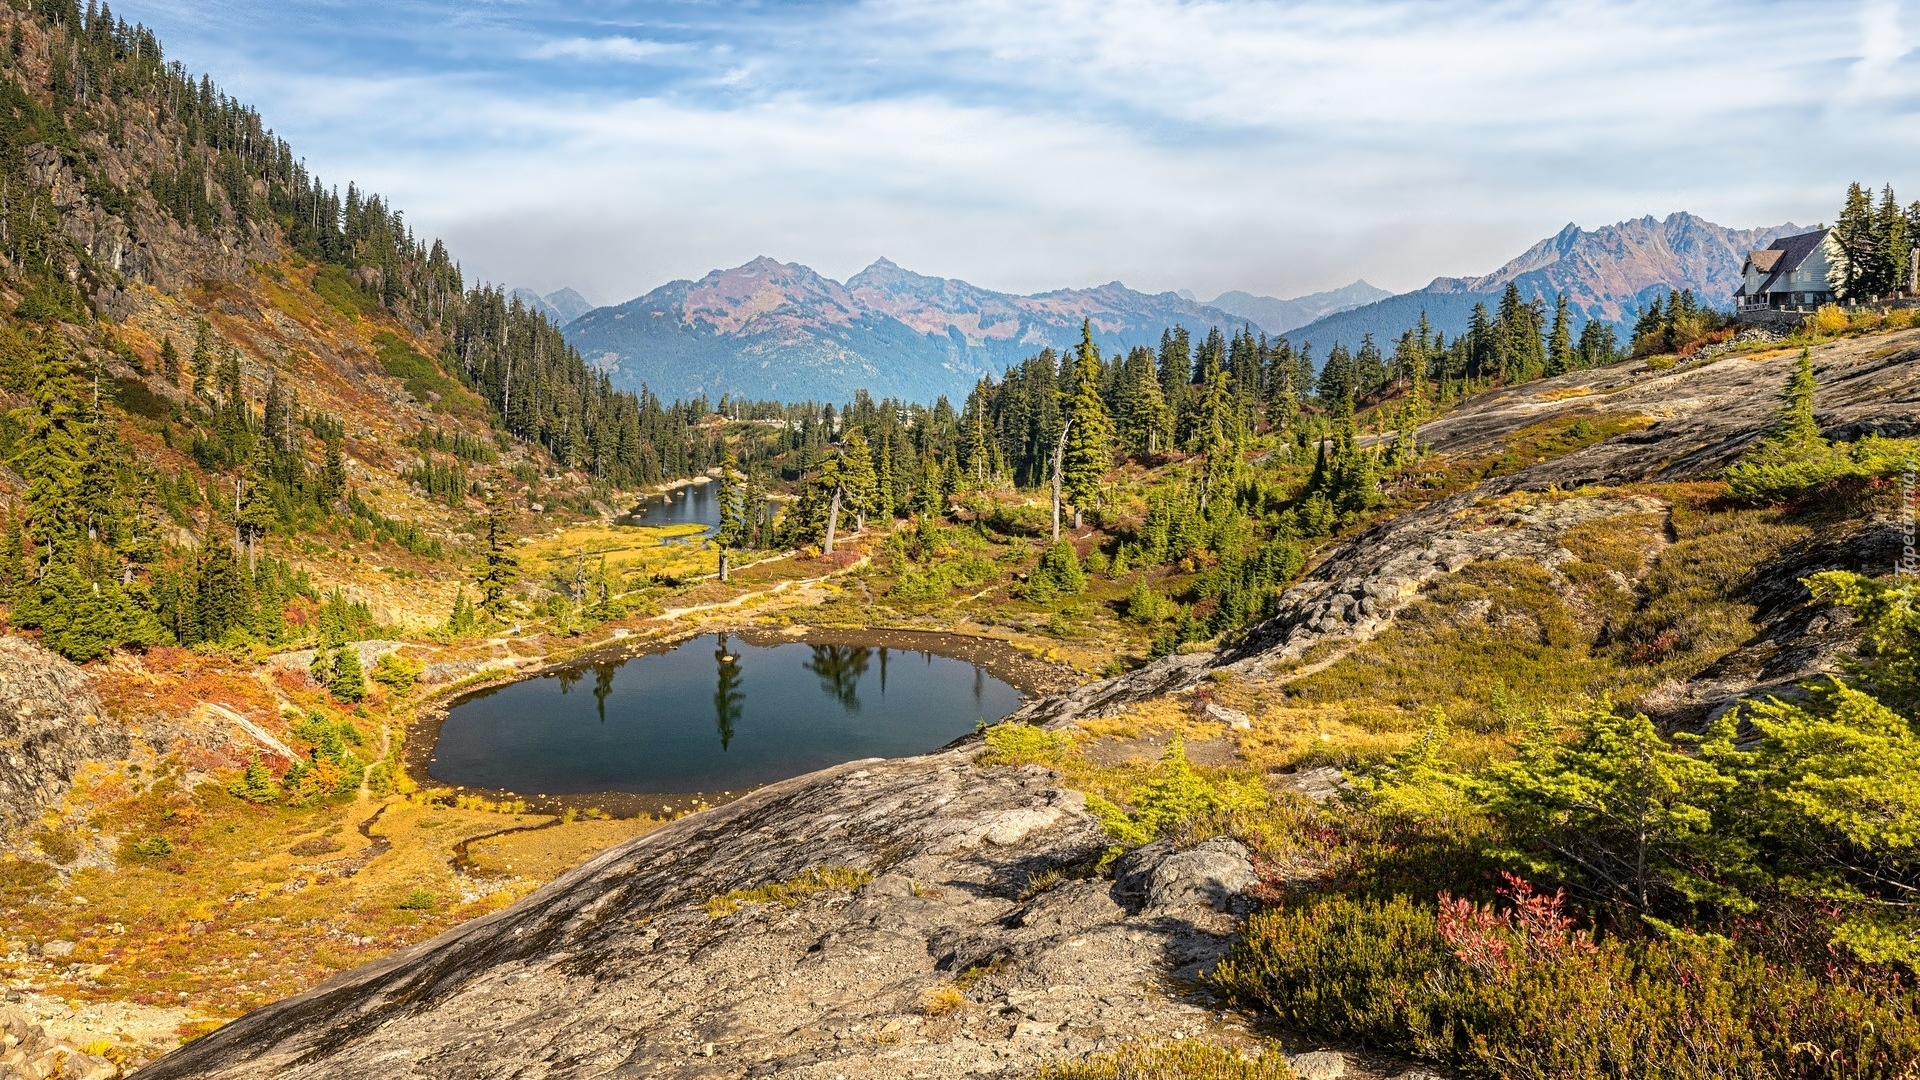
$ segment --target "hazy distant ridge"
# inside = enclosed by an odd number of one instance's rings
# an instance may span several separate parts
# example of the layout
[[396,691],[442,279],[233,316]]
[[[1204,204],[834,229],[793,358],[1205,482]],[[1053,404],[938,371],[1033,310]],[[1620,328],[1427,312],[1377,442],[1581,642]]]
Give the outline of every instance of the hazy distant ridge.
[[762,257],[735,268],[713,271],[697,281],[674,281],[626,303],[587,312],[566,326],[567,336],[586,358],[629,389],[644,384],[663,397],[734,394],[757,398],[848,400],[856,389],[923,402],[945,394],[958,403],[977,381],[1048,347],[1063,349],[1078,341],[1082,320],[1090,320],[1104,349],[1158,344],[1162,331],[1176,323],[1199,329],[1240,325],[1245,318],[1168,293],[1144,294],[1118,283],[1022,296],[985,289],[961,280],[917,274],[882,258],[841,284],[799,264]]

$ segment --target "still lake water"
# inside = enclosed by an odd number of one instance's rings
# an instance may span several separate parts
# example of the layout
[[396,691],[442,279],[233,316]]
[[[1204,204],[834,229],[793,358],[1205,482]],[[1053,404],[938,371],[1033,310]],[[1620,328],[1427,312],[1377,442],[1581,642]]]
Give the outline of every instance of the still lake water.
[[640,526],[661,526],[687,524],[699,524],[708,527],[705,536],[711,536],[718,528],[718,501],[715,497],[715,485],[711,482],[691,484],[670,490],[659,496],[650,497],[624,519],[625,524]]
[[575,668],[480,692],[452,706],[441,728],[427,773],[438,782],[532,794],[605,792],[664,793],[729,791],[759,785],[858,758],[907,756],[927,752],[1013,711],[1022,702],[1019,692],[973,663],[924,652],[855,645],[749,644],[729,635],[705,635],[664,652]]

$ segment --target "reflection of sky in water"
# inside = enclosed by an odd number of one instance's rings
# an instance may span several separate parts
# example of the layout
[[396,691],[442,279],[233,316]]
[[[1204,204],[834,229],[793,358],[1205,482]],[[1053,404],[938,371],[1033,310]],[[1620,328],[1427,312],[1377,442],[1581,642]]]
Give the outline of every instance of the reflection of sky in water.
[[857,758],[906,756],[931,750],[1011,712],[1020,702],[1018,692],[972,663],[923,652],[863,646],[790,643],[756,647],[724,635],[708,635],[684,643],[668,652],[574,668],[483,692],[454,705],[443,726],[428,771],[436,781],[530,793],[617,791],[652,793],[733,790],[765,783]]
[[713,482],[704,482],[687,485],[647,499],[624,520],[626,524],[642,526],[659,526],[689,524],[706,525],[706,531],[698,537],[678,537],[665,542],[681,542],[713,535],[718,529],[718,503]]

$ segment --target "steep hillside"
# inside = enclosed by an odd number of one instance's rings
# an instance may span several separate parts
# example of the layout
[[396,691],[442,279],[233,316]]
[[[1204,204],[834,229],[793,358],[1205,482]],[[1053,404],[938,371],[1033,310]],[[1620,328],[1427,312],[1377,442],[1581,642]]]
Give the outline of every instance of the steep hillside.
[[1017,296],[979,288],[963,281],[915,274],[881,258],[842,285],[803,267],[762,257],[734,269],[714,271],[698,281],[675,281],[623,305],[593,310],[565,327],[569,341],[620,386],[672,397],[733,397],[844,402],[862,388],[874,396],[929,403],[942,394],[958,402],[982,376],[995,375],[1046,347],[1063,350],[1078,341],[1082,321],[1090,321],[1103,348],[1157,345],[1165,328],[1180,323],[1196,329],[1240,323],[1233,315],[1167,294],[1143,295],[1115,282],[1096,288]]
[[1292,341],[1314,344],[1322,355],[1336,341],[1354,348],[1367,333],[1384,346],[1417,323],[1423,310],[1433,328],[1451,337],[1464,332],[1474,305],[1484,303],[1491,309],[1510,282],[1528,299],[1566,294],[1577,323],[1597,320],[1620,327],[1628,325],[1653,297],[1671,290],[1691,289],[1703,303],[1725,307],[1739,284],[1739,270],[1746,252],[1803,230],[1791,223],[1769,228],[1739,230],[1716,225],[1689,213],[1677,212],[1662,220],[1648,216],[1587,231],[1572,223],[1491,273],[1476,277],[1438,278],[1424,288],[1320,318],[1288,333]]
[[1361,280],[1339,288],[1288,299],[1254,295],[1243,291],[1225,292],[1207,304],[1248,320],[1271,334],[1282,334],[1327,316],[1386,299],[1395,295]]

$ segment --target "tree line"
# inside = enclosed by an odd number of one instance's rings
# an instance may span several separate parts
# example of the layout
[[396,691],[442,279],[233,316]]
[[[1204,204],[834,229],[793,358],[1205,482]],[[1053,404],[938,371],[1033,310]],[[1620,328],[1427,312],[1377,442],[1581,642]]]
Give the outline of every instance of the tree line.
[[1914,253],[1920,246],[1920,199],[1902,207],[1890,184],[1883,186],[1877,205],[1870,189],[1855,181],[1848,187],[1840,212],[1826,242],[1829,264],[1829,283],[1837,299],[1860,300],[1888,297],[1911,290]]

